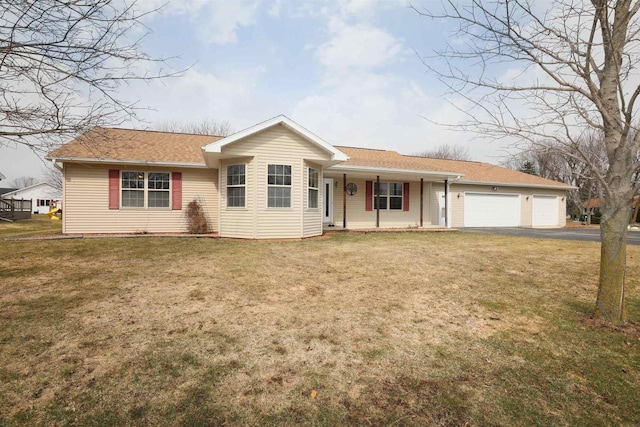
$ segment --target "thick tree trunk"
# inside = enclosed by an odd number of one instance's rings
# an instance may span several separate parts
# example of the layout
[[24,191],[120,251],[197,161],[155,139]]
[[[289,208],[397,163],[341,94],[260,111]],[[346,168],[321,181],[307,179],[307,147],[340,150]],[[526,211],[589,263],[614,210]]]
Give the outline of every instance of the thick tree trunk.
[[626,248],[627,230],[629,215],[629,210],[624,206],[616,209],[607,208],[607,213],[603,214],[601,225],[601,254],[599,284],[597,299],[594,314],[594,318],[611,322],[617,324],[623,323],[627,320],[627,316],[624,298],[625,286]]

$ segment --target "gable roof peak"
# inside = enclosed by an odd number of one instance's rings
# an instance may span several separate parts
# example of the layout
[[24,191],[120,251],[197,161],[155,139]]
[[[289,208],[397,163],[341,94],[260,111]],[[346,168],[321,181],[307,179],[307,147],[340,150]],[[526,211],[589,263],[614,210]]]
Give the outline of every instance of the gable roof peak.
[[240,131],[202,147],[204,153],[221,153],[224,146],[231,144],[262,131],[281,124],[311,143],[316,145],[331,155],[331,160],[335,162],[340,162],[348,160],[348,156],[344,153],[315,134],[286,116],[281,114],[272,118]]

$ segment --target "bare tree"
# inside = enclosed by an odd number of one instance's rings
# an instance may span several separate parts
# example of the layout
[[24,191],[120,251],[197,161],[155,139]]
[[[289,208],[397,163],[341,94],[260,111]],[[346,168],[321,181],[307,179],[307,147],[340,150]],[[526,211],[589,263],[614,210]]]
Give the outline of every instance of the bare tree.
[[6,184],[8,187],[21,189],[22,188],[28,187],[37,183],[38,183],[38,180],[33,177],[23,176],[21,177],[15,178],[11,180],[7,183]]
[[151,12],[141,12],[136,9],[136,1],[104,0],[17,0],[0,2],[0,145],[10,143],[27,145],[37,152],[46,152],[65,139],[83,132],[93,127],[118,125],[135,116],[138,107],[133,103],[126,102],[118,96],[118,89],[124,84],[139,80],[156,79],[178,74],[164,71],[166,60],[162,58],[153,59],[141,51],[141,44],[148,31],[140,21],[142,17]]
[[[436,69],[436,61],[424,60],[425,65],[437,73],[455,95],[463,97],[472,107],[463,110],[469,119],[458,125],[460,129],[477,131],[486,136],[499,138],[512,137],[535,144],[542,140],[555,141],[557,150],[588,165],[601,190],[601,252],[599,284],[594,313],[595,318],[617,323],[626,322],[625,289],[626,247],[627,226],[633,199],[640,187],[633,177],[640,165],[636,159],[640,143],[640,133],[635,133],[636,105],[639,95],[640,25],[638,13],[640,1],[628,0],[595,0],[587,1],[561,0],[550,3],[549,10],[540,10],[540,4],[522,0],[469,0],[463,5],[446,0],[439,11],[427,10],[418,12],[445,22],[455,22],[457,40],[436,56],[447,59],[443,68]],[[603,134],[602,144],[608,162],[605,167],[595,164],[590,156],[582,151],[577,141],[586,134],[598,132]]]
[[44,181],[52,187],[61,192],[63,186],[62,182],[63,178],[62,172],[52,167],[43,167],[43,173]]
[[[502,163],[505,167],[522,171],[528,163],[535,169],[537,176],[563,182],[578,189],[567,191],[568,203],[568,210],[574,215],[581,214],[583,201],[600,197],[598,182],[589,164],[574,156],[567,156],[563,146],[558,147],[556,141],[548,140],[529,144],[527,148],[514,155]],[[606,154],[603,149],[602,134],[592,134],[575,141],[581,152],[590,157],[592,163],[602,169],[606,168]]]
[[471,160],[468,148],[461,145],[451,145],[445,143],[432,150],[429,150],[422,152],[414,154],[415,156],[441,159],[458,160],[467,161]]
[[213,136],[227,136],[234,132],[228,121],[219,122],[213,119],[205,119],[198,122],[190,122],[168,121],[161,122],[152,127],[154,130],[168,132],[186,133]]

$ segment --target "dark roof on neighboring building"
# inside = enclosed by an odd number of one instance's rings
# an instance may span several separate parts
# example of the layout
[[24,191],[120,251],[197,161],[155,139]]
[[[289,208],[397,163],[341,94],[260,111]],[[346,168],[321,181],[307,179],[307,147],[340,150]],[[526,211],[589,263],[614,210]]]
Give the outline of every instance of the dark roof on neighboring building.
[[0,188],[0,195],[2,195],[17,190],[17,188]]

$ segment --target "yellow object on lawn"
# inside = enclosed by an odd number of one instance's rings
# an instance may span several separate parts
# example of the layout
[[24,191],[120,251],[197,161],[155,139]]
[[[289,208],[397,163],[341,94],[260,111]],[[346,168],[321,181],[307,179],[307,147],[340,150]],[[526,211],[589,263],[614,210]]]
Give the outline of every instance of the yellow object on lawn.
[[57,207],[55,207],[49,211],[46,215],[52,220],[60,220],[60,219],[56,214],[60,209]]

